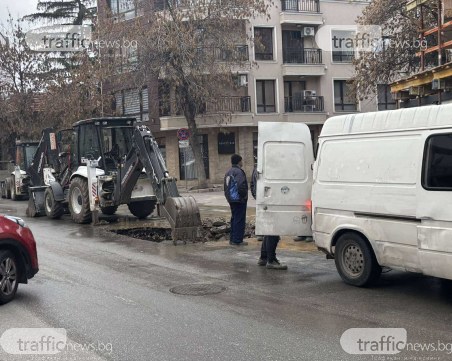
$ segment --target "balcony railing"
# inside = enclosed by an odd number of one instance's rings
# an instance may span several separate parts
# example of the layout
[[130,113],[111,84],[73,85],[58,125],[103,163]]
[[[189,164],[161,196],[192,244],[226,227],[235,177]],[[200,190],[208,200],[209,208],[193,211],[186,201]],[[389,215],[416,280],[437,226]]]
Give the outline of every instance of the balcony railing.
[[320,11],[320,1],[318,0],[281,0],[282,11],[293,12],[308,12],[319,13]]
[[221,98],[214,103],[207,103],[206,106],[205,113],[217,113],[221,112],[242,113],[251,112],[251,96],[226,96]]
[[249,54],[248,45],[238,45],[231,49],[224,49],[216,47],[205,47],[197,49],[197,57],[202,58],[211,59],[212,56],[215,61],[245,61],[249,60]]
[[308,64],[322,64],[322,49],[311,49],[307,48],[303,49],[297,48],[287,47],[283,49],[283,63]]
[[324,96],[291,96],[289,97],[285,97],[285,112],[324,112]]
[[[211,102],[202,104],[198,109],[198,114],[209,114],[225,112],[230,113],[247,113],[251,111],[251,96],[225,96],[220,98],[215,102]],[[169,116],[178,116],[183,114],[178,108],[174,101],[171,106],[169,101],[166,102],[160,101],[160,117]]]

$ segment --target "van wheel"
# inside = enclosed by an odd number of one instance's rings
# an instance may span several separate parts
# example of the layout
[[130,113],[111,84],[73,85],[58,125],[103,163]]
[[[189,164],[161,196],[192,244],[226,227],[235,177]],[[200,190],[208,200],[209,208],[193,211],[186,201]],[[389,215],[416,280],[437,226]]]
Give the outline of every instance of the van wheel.
[[360,287],[372,285],[377,281],[381,273],[381,268],[376,259],[374,252],[363,237],[355,233],[350,232],[342,235],[337,241],[335,251],[335,262],[338,272],[345,283]]
[[11,301],[14,297],[16,293],[18,285],[19,275],[19,267],[16,259],[13,253],[3,249],[0,253],[0,304],[4,304]]
[[143,201],[133,202],[128,204],[129,211],[136,217],[140,219],[143,219],[150,215],[154,210],[156,205],[156,201],[146,200],[148,201]]
[[118,208],[118,206],[108,206],[106,207],[101,207],[101,210],[103,214],[108,215],[114,215],[116,212]]
[[55,201],[52,189],[51,188],[47,188],[44,195],[45,199],[45,212],[48,217],[52,219],[57,219],[61,218],[64,213],[64,209],[61,203],[62,202]]
[[88,188],[88,184],[87,180],[80,177],[74,177],[70,184],[69,191],[69,210],[72,218],[75,223],[81,224],[86,223],[90,223],[92,219],[92,214],[90,209]]

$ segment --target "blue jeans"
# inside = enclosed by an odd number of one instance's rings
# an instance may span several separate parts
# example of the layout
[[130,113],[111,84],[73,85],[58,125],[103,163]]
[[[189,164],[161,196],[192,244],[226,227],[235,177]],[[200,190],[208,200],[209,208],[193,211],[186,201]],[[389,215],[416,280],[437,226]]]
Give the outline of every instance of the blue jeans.
[[231,223],[230,242],[239,243],[243,242],[244,235],[245,231],[246,217],[247,203],[230,203],[231,213]]

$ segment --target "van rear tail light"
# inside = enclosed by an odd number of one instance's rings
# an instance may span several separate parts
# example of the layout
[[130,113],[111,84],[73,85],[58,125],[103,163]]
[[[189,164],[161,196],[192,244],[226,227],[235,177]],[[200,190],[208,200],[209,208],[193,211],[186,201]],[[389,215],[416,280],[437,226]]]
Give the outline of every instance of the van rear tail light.
[[310,213],[312,210],[312,200],[308,199],[310,200],[308,200],[305,202],[305,206]]

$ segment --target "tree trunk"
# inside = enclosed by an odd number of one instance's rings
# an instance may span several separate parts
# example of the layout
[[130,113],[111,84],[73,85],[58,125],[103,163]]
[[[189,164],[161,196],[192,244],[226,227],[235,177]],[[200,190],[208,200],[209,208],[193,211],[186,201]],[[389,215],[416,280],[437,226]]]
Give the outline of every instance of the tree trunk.
[[201,143],[199,141],[199,135],[195,117],[196,115],[196,104],[193,100],[186,87],[184,90],[184,94],[183,98],[187,104],[184,108],[184,115],[188,125],[190,131],[189,142],[192,148],[194,155],[198,178],[198,184],[199,188],[208,188],[208,184],[205,170],[204,165],[204,161],[202,153]]

